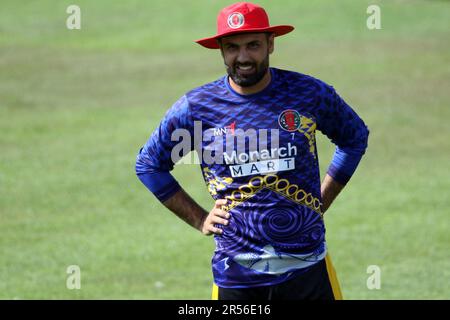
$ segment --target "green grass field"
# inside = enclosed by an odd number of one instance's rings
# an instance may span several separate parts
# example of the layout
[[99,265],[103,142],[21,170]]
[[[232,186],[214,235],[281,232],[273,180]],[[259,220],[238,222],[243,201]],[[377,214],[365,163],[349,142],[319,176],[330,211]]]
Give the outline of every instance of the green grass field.
[[[212,281],[210,261],[214,247],[213,239],[201,235],[165,209],[134,176],[135,155],[171,104],[190,89],[216,79],[225,73],[219,52],[202,49],[192,40],[214,34],[216,12],[232,2],[219,0],[167,1],[48,0],[24,1],[3,0],[0,9],[0,299],[209,299]],[[368,151],[354,177],[326,215],[328,244],[346,299],[450,299],[450,169],[450,128],[446,119],[450,119],[450,3],[446,1],[389,1],[349,0],[337,1],[264,0],[257,2],[267,8],[273,24],[294,24],[295,32],[276,40],[276,49],[271,58],[272,66],[311,74],[331,84],[363,118],[371,130]],[[174,174],[187,191],[207,209],[213,205],[197,165],[176,166]],[[374,3],[381,6],[382,29],[369,31],[366,26],[367,6]],[[82,30],[66,30],[67,6],[74,3],[81,7]],[[322,174],[326,169],[335,148],[320,134],[318,140]],[[68,290],[66,269],[70,264],[81,267],[81,290]],[[368,290],[366,269],[370,264],[381,267],[381,290]]]

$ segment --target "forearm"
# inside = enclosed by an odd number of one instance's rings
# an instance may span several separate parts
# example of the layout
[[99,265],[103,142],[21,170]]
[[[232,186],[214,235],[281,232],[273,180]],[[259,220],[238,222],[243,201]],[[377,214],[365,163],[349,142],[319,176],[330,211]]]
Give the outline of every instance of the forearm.
[[325,213],[328,209],[334,200],[340,192],[344,187],[345,186],[339,183],[330,176],[331,175],[326,174],[324,179],[321,185],[322,209],[322,213]]
[[202,231],[203,220],[205,219],[208,214],[209,213],[199,205],[182,189],[178,191],[168,199],[162,203],[170,210],[187,223],[196,229]]

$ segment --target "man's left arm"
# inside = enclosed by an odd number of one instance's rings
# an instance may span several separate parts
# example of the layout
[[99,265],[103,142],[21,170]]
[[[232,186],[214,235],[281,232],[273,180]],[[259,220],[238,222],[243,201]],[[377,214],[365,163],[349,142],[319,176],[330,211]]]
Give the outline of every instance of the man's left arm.
[[331,163],[328,168],[327,173],[321,185],[322,207],[322,212],[326,211],[337,196],[348,182],[358,166],[361,159],[365,152],[367,146],[369,131],[367,127],[363,121],[349,105],[341,98],[331,86],[325,85],[323,88],[321,110],[320,115],[317,120],[318,129],[322,132],[337,146]]
[[341,191],[341,190],[346,186],[341,184],[335,180],[328,174],[327,173],[321,185],[322,208],[322,213],[325,213],[328,209],[334,200]]

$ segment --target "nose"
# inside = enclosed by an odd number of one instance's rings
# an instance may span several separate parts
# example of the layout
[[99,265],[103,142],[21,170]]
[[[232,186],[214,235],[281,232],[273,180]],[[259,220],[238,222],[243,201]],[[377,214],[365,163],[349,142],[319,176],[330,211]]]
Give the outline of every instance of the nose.
[[239,49],[238,56],[237,55],[236,61],[241,64],[248,63],[252,62],[251,61],[250,57],[246,48],[244,47],[243,47]]

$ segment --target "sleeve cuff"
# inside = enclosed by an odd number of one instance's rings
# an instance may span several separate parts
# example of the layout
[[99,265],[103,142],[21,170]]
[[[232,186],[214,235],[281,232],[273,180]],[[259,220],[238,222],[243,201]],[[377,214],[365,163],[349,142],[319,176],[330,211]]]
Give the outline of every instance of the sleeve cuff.
[[182,188],[169,172],[157,172],[153,173],[137,174],[137,175],[140,180],[155,196],[160,202],[164,202],[171,197],[178,191]]
[[348,148],[341,148],[337,147],[330,165],[327,172],[331,177],[341,184],[345,185],[350,179],[359,164],[364,152]]
[[340,184],[345,185],[347,184],[351,177],[343,172],[338,170],[337,168],[332,165],[329,166],[327,173],[329,175]]

